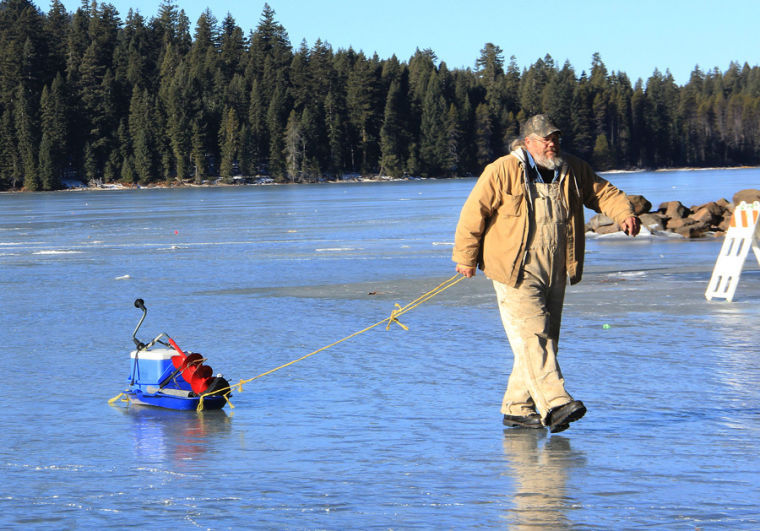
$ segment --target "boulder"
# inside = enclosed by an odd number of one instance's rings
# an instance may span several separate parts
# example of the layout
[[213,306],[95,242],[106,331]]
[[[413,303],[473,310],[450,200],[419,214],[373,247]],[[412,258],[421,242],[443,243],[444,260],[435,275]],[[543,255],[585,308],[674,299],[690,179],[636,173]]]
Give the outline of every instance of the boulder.
[[627,198],[633,207],[636,215],[638,215],[649,212],[652,206],[651,202],[647,200],[644,196],[640,195],[627,195]]
[[708,209],[713,215],[717,216],[721,216],[726,209],[727,208],[728,202],[724,200],[722,201],[726,202],[722,205],[717,201],[710,202],[700,205],[692,207],[692,211],[695,213],[699,210],[704,209]]
[[686,238],[695,238],[700,237],[709,229],[709,225],[691,220],[690,219],[691,223],[687,223],[675,229],[674,232],[675,232]]
[[666,222],[666,229],[671,231],[675,231],[677,232],[680,228],[692,225],[698,224],[699,222],[691,218],[668,218]]
[[617,224],[613,223],[612,225],[606,225],[598,227],[595,231],[596,233],[601,235],[604,234],[608,234],[618,232],[621,230]]
[[709,225],[718,225],[722,219],[725,209],[721,208],[715,201],[704,205],[699,206],[692,209],[694,213],[690,217],[700,222],[703,222]]
[[715,202],[715,203],[725,210],[726,209],[730,208],[731,204],[727,199],[723,198],[719,199]]
[[593,216],[586,225],[587,230],[590,230],[595,232],[599,232],[599,228],[612,225],[612,226],[617,227],[617,226],[613,220],[607,216],[603,214],[598,214]]
[[639,216],[641,221],[642,225],[648,228],[652,232],[665,230],[665,222],[667,218],[663,214],[657,213],[644,213]]
[[680,218],[684,218],[688,215],[690,211],[679,201],[671,201],[660,204],[660,205],[657,211],[664,214],[667,217],[673,219]]
[[743,201],[747,203],[752,203],[755,201],[760,201],[760,190],[756,189],[744,189],[746,190],[741,190],[734,194],[733,199],[734,205],[739,205]]

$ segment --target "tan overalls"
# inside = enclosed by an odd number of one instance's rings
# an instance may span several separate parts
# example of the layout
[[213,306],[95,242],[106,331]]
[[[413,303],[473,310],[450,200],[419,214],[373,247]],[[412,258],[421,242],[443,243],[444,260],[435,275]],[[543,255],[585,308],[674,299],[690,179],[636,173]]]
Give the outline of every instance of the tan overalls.
[[521,416],[530,415],[538,410],[543,420],[551,408],[563,405],[573,399],[564,389],[564,381],[557,360],[557,353],[566,280],[566,254],[568,211],[563,199],[559,181],[529,184],[534,211],[530,219],[530,229],[526,256],[521,279],[517,287],[510,287],[497,281],[493,282],[497,295],[501,317],[513,352],[514,362],[501,410],[503,414]]

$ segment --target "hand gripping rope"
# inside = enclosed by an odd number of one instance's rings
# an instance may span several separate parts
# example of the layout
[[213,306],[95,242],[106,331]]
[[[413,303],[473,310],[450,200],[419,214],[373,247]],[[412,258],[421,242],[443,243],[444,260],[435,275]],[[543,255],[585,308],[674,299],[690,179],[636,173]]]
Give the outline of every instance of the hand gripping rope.
[[[289,362],[248,379],[242,380],[235,384],[231,384],[229,387],[217,390],[215,392],[231,390],[237,388],[238,393],[243,391],[243,385],[270,374],[308,358],[316,354],[357,336],[385,323],[387,323],[386,330],[390,329],[391,324],[395,323],[405,330],[409,329],[397,319],[402,315],[410,311],[466,278],[462,275],[456,274],[433,289],[429,291],[402,307],[397,302],[395,305],[396,309],[392,310],[391,314],[386,318],[365,328]],[[200,400],[196,411],[203,411],[203,398],[211,393],[200,394]],[[228,401],[231,408],[235,407]]]

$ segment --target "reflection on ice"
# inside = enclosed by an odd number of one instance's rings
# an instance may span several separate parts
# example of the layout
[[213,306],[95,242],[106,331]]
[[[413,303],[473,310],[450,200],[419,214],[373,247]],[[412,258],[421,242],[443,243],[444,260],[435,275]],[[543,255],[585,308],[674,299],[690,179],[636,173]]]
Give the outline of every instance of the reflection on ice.
[[548,437],[546,430],[512,428],[504,430],[503,448],[510,472],[515,481],[515,490],[510,497],[512,503],[505,517],[511,529],[552,529],[568,527],[572,522],[567,513],[579,502],[573,499],[573,493],[568,487],[568,477],[572,472],[572,468],[584,466],[586,460],[582,452],[572,451],[570,440],[563,436]]
[[122,412],[133,421],[133,446],[136,458],[146,463],[171,461],[178,463],[199,458],[211,450],[220,442],[219,438],[230,430],[230,419],[224,410],[205,411],[200,413],[193,411],[176,411],[144,406],[132,406],[125,408],[120,406],[112,408]]

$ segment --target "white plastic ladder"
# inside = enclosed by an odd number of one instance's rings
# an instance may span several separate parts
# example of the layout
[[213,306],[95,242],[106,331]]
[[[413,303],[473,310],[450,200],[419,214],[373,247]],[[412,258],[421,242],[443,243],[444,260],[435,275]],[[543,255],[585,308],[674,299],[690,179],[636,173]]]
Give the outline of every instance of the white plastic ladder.
[[758,221],[760,217],[760,202],[756,201],[750,205],[742,201],[736,208],[732,218],[705,294],[708,301],[714,298],[723,298],[730,302],[732,301],[739,281],[743,266],[750,248],[751,247],[760,265],[760,225]]

